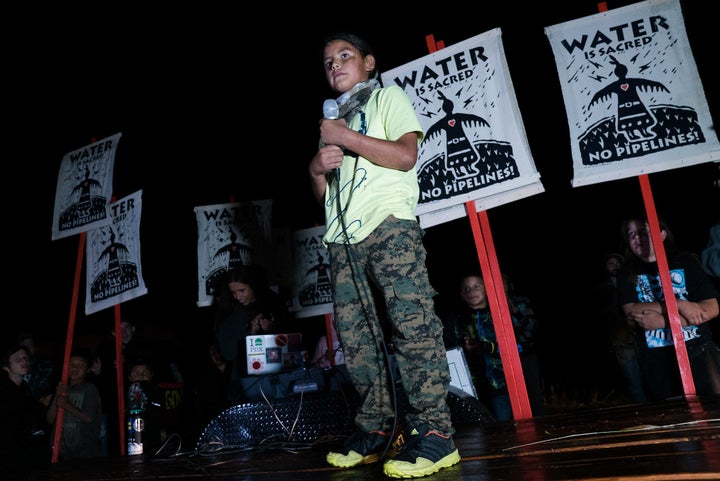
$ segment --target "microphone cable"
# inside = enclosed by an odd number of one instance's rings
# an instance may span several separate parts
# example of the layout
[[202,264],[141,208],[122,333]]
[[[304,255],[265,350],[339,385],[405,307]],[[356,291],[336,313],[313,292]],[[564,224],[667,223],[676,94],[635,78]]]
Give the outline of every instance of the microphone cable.
[[[365,319],[376,347],[377,352],[384,357],[380,361],[384,363],[389,377],[389,381],[383,375],[382,371],[378,371],[378,378],[381,382],[390,382],[389,390],[393,407],[393,423],[389,435],[389,439],[379,459],[384,459],[393,444],[398,428],[399,409],[398,404],[398,395],[396,387],[395,367],[396,363],[392,364],[381,321],[376,308],[374,313],[368,312],[368,306],[360,295],[360,301]],[[358,263],[350,246],[348,231],[340,197],[341,188],[340,179],[340,167],[334,171],[337,191],[336,202],[338,216],[344,236],[343,243],[351,272],[352,279],[358,294],[362,293],[369,302],[372,298],[371,294],[367,289],[367,283],[362,281]],[[364,111],[360,110],[361,126],[359,132],[364,135],[368,132]],[[356,162],[360,154],[352,152]],[[374,318],[375,331],[370,324]],[[379,343],[376,334],[380,336]],[[381,351],[377,351],[378,345]]]

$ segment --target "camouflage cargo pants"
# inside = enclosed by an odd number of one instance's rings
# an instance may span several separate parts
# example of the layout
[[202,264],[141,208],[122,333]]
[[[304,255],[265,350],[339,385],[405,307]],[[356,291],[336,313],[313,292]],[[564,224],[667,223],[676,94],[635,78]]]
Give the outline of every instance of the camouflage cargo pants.
[[[397,219],[391,215],[373,233],[360,243],[351,245],[331,244],[329,248],[335,298],[335,322],[353,384],[362,397],[363,403],[356,416],[356,423],[362,430],[387,429],[389,419],[395,415],[382,346],[382,329],[379,325],[377,307],[386,312],[395,349],[395,359],[410,406],[405,418],[408,426],[427,422],[431,428],[447,434],[454,433],[447,398],[450,376],[445,349],[442,338],[442,323],[435,313],[433,299],[435,292],[429,282],[426,264],[426,254],[422,240],[424,232],[417,222]],[[380,293],[378,302],[384,302],[385,306],[376,306],[371,294],[373,290]]]

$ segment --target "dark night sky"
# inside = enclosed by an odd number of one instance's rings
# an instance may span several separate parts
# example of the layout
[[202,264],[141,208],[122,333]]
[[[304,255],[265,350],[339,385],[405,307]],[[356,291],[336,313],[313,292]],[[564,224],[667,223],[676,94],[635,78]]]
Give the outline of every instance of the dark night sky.
[[[519,289],[536,301],[549,338],[583,339],[595,336],[583,324],[583,296],[600,268],[604,252],[618,249],[620,220],[626,213],[643,207],[639,185],[635,178],[576,188],[571,188],[572,166],[566,116],[552,52],[543,27],[598,13],[597,2],[577,0],[519,7],[516,2],[478,2],[471,10],[442,2],[427,11],[405,3],[394,10],[411,12],[382,19],[373,3],[354,3],[344,12],[333,1],[325,11],[315,2],[294,5],[282,14],[278,5],[258,6],[259,11],[236,12],[236,7],[130,7],[105,3],[85,10],[26,12],[12,16],[17,25],[4,66],[6,121],[11,126],[5,165],[10,168],[4,192],[8,226],[6,244],[11,250],[6,279],[7,298],[20,312],[12,322],[28,323],[64,339],[69,317],[78,243],[76,237],[51,241],[52,216],[58,168],[65,153],[120,131],[122,135],[115,163],[114,188],[117,199],[143,189],[142,260],[148,294],[121,307],[140,311],[145,321],[169,326],[189,335],[207,320],[209,308],[197,308],[196,226],[193,207],[237,200],[274,199],[273,223],[299,230],[323,223],[322,212],[311,198],[306,167],[317,146],[317,126],[323,99],[334,95],[326,87],[320,60],[323,35],[338,30],[354,31],[371,40],[382,72],[427,55],[426,34],[451,45],[499,26],[531,150],[546,192],[488,211],[501,270],[514,278]],[[708,164],[649,175],[658,211],[674,229],[679,244],[697,251],[706,244],[708,227],[718,212],[718,194],[709,187],[714,168]],[[462,219],[427,229],[430,277],[438,292],[453,296],[457,273],[478,262],[468,221]],[[717,80],[717,27],[705,3],[695,0],[681,2],[691,45],[714,120],[720,118],[720,84]],[[77,317],[79,329],[108,331],[112,309],[85,318],[83,283]],[[610,9],[635,2],[609,2]]]

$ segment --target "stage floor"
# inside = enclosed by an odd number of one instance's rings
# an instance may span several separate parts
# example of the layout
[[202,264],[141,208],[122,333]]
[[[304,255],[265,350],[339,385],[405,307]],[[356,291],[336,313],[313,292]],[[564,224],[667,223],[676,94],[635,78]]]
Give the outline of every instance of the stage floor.
[[[458,425],[455,440],[462,458],[459,464],[421,479],[429,480],[508,481],[631,480],[635,481],[720,480],[720,399],[685,398],[661,403],[619,406],[538,417],[520,422],[471,422]],[[231,446],[207,442],[184,451],[175,449],[169,444],[157,457],[149,454],[61,463],[29,473],[23,478],[32,481],[173,480],[189,479],[265,481],[269,480],[318,481],[372,480],[385,479],[379,463],[351,469],[340,469],[329,466],[324,459],[326,450],[342,442],[342,436],[323,435],[311,442],[289,442],[292,436],[271,436],[260,444]]]

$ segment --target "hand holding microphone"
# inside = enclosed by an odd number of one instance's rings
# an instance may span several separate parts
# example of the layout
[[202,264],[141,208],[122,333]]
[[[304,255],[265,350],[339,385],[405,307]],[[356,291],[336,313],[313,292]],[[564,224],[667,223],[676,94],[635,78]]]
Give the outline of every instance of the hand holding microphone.
[[[339,118],[339,107],[335,99],[326,99],[323,103],[323,117],[326,119],[334,120]],[[335,176],[339,183],[340,175],[340,169],[338,166],[335,170]]]

